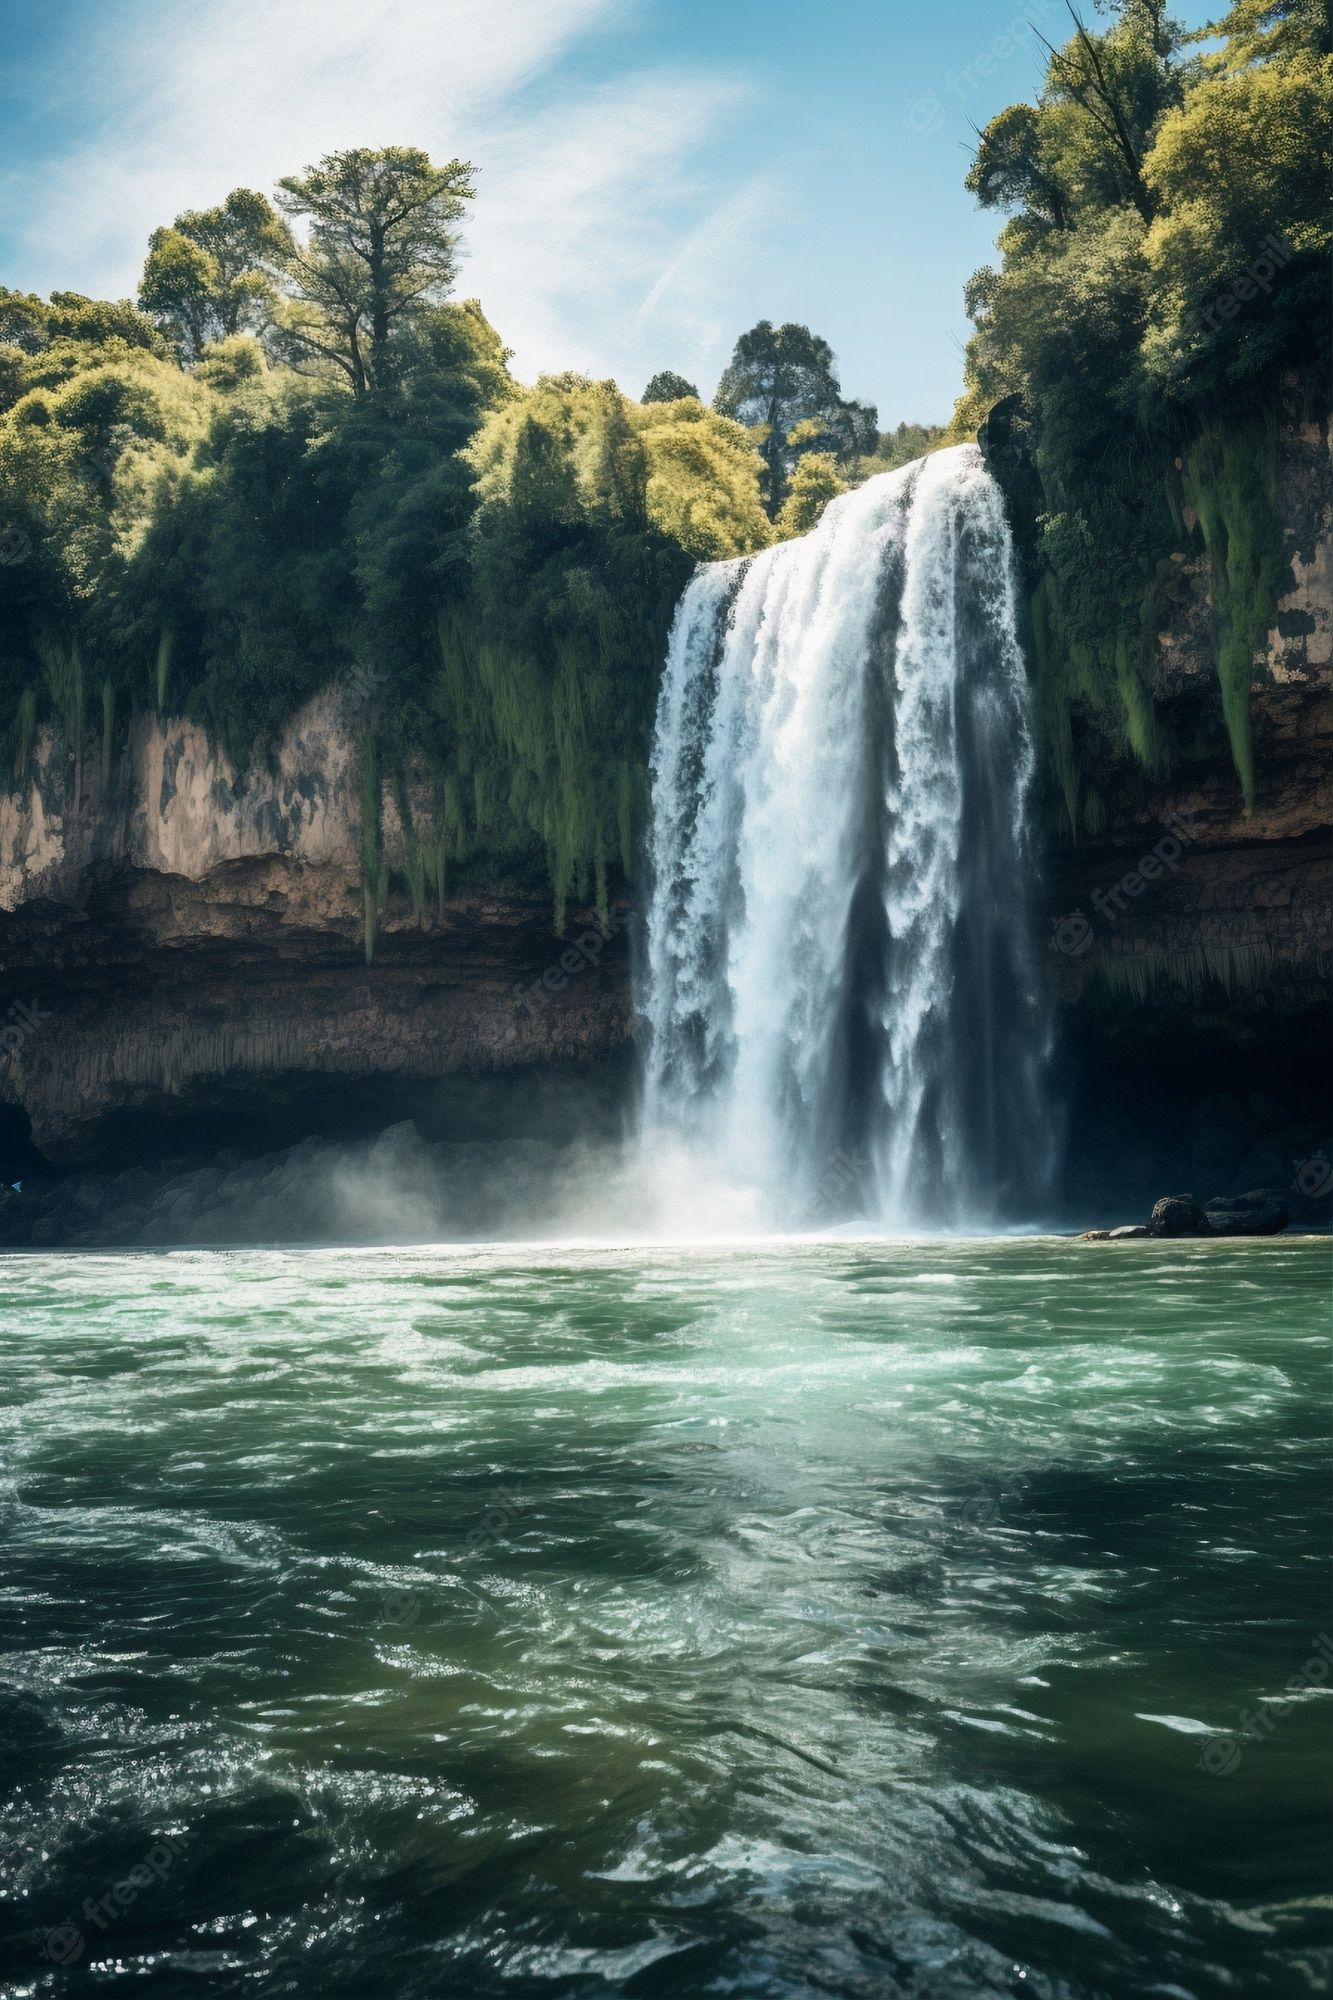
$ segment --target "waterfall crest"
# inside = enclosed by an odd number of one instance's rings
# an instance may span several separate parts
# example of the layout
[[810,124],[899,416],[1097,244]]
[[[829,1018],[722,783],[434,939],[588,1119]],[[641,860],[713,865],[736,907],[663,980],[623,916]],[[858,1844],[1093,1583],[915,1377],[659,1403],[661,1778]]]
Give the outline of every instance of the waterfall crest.
[[883,1227],[977,1227],[1032,1213],[1043,1194],[1050,1146],[1041,1088],[1048,1038],[1029,915],[1034,872],[1027,809],[1033,764],[1028,687],[1017,635],[1012,549],[1000,494],[975,446],[960,446],[875,478],[832,503],[813,533],[745,559],[701,566],[677,608],[660,697],[652,765],[651,899],[640,1004],[648,1026],[644,1119],[648,1143],[683,1134],[719,1177],[753,1190],[773,1227],[817,1226],[858,1214]]

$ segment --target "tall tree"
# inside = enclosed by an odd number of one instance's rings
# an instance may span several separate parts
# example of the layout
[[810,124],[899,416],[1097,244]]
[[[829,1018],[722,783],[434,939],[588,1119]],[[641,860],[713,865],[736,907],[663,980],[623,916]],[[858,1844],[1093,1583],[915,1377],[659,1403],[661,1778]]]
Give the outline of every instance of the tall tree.
[[643,404],[677,401],[686,398],[698,399],[698,388],[682,376],[668,369],[655,373],[646,386],[640,399]]
[[1294,59],[1303,55],[1320,60],[1333,55],[1333,18],[1326,0],[1235,0],[1223,17],[1190,39],[1224,37],[1223,47],[1203,56],[1204,66],[1210,70],[1238,73],[1257,63],[1275,58]]
[[1006,107],[980,132],[977,151],[964,184],[984,208],[1014,209],[1021,206],[1044,224],[1062,229],[1070,227],[1069,198],[1051,166],[1040,111],[1024,102]]
[[186,363],[196,362],[208,343],[243,333],[261,333],[272,323],[276,298],[274,271],[286,262],[293,248],[289,230],[262,193],[238,187],[218,207],[179,214],[173,225],[153,231],[139,291],[139,306],[154,317],[160,330],[178,345]]
[[302,175],[280,181],[278,203],[289,217],[308,221],[306,242],[293,246],[287,264],[291,295],[280,324],[280,341],[295,365],[341,371],[359,397],[388,384],[393,340],[427,309],[446,300],[456,274],[457,226],[474,191],[472,166],[456,159],[438,167],[418,148],[391,147],[378,150],[361,148],[332,153]]
[[713,408],[750,428],[765,466],[764,499],[770,518],[775,518],[783,502],[794,465],[804,451],[830,452],[840,463],[874,449],[879,434],[876,409],[843,398],[830,345],[803,325],[787,323],[777,328],[763,320],[739,338],[716,392]]

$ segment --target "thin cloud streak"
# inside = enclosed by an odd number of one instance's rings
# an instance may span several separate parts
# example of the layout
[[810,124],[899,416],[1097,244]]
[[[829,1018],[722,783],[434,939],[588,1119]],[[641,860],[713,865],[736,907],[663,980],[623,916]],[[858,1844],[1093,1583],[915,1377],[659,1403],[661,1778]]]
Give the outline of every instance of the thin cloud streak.
[[[699,69],[644,72],[575,90],[562,79],[561,61],[595,34],[608,43],[624,26],[627,0],[390,0],[372,9],[359,0],[208,0],[188,12],[145,1],[104,14],[78,46],[57,51],[63,94],[81,143],[10,186],[11,203],[24,202],[11,281],[39,291],[64,288],[121,296],[133,293],[151,229],[186,207],[209,205],[238,183],[270,190],[277,179],[338,146],[400,142],[472,158],[480,170],[461,289],[477,295],[513,349],[521,376],[567,366],[616,375],[637,392],[636,374],[709,349],[740,263],[762,236],[774,185],[761,174],[737,190],[719,189],[704,169],[704,155],[747,99],[743,82]],[[709,257],[708,231],[722,229],[728,248]]]

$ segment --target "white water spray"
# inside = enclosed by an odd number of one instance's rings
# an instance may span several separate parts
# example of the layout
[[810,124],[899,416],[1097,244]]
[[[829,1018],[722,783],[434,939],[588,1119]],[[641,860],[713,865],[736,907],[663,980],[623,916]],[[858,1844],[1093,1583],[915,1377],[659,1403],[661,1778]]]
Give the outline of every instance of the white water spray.
[[1040,1201],[1049,1149],[1040,1088],[1047,1039],[1028,916],[1033,885],[1026,807],[1033,765],[1027,682],[1016,634],[1012,551],[1000,493],[974,446],[940,452],[833,501],[816,531],[745,560],[702,566],[677,609],[660,699],[653,759],[652,896],[641,1004],[650,1030],[645,1107],[646,1143],[685,1134],[709,1179],[749,1191],[772,1226],[818,1225],[858,1211],[883,1226],[983,1226]]

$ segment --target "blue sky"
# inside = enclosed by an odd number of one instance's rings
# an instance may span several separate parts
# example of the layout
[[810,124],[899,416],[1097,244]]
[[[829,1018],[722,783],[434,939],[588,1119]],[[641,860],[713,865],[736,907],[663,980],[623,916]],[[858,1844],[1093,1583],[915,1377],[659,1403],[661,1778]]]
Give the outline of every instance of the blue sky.
[[[1040,62],[1034,27],[1059,40],[1069,20],[1061,0],[819,0],[216,0],[46,0],[36,9],[7,0],[0,102],[0,282],[44,293],[59,287],[118,297],[133,293],[150,228],[241,183],[262,188],[336,146],[401,142],[471,158],[481,170],[459,291],[478,296],[512,348],[520,377],[563,366],[614,376],[634,395],[657,367],[676,367],[709,394],[736,334],[758,318],[806,320],[835,347],[845,392],[877,402],[883,423],[944,418],[961,383],[962,282],[990,253],[994,228],[962,188],[972,127],[1036,88]],[[1180,14],[1197,25],[1215,9],[1187,0]]]

